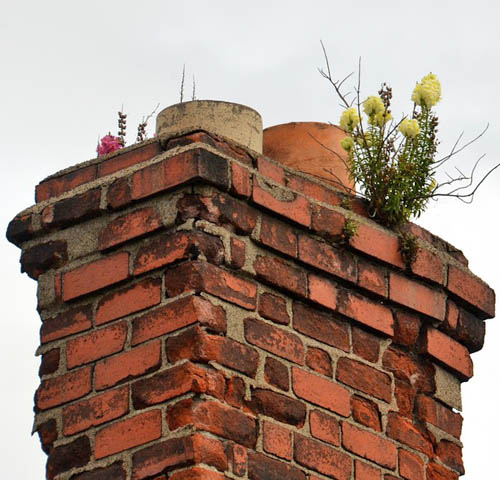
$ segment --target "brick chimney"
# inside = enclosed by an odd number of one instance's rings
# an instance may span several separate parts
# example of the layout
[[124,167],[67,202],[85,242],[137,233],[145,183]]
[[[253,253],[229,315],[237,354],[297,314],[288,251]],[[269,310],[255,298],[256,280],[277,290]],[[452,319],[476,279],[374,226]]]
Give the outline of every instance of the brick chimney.
[[[260,115],[246,107],[220,102],[190,102],[159,113],[157,138],[64,170],[41,182],[36,189],[36,204],[17,215],[8,227],[8,239],[22,249],[21,269],[38,282],[38,309],[41,319],[41,383],[35,395],[35,427],[47,456],[47,479],[70,480],[286,480],[453,480],[463,473],[460,436],[462,426],[460,384],[473,376],[470,353],[482,349],[485,319],[494,316],[494,292],[468,270],[466,258],[452,246],[414,224],[408,227],[420,243],[415,262],[410,265],[401,256],[397,234],[369,220],[362,203],[327,183],[263,156]],[[349,239],[345,234],[346,219],[358,225],[357,233]]]

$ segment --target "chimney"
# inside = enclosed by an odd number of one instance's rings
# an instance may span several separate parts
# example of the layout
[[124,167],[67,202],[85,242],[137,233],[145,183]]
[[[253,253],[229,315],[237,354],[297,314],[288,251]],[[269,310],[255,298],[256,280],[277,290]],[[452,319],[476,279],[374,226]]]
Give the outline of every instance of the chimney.
[[[156,138],[70,168],[43,180],[36,188],[36,204],[16,216],[8,226],[8,239],[22,249],[21,269],[38,282],[38,309],[41,319],[39,356],[41,383],[35,395],[35,427],[48,458],[46,479],[64,480],[328,480],[453,480],[463,473],[460,436],[462,426],[460,384],[473,376],[471,353],[482,349],[485,319],[494,316],[494,292],[468,270],[466,257],[449,244],[412,223],[407,230],[419,238],[416,259],[411,265],[401,255],[398,236],[369,219],[362,202],[297,164],[292,168],[263,155],[261,117],[250,108],[223,102],[199,101],[172,106],[159,114]],[[273,150],[273,136],[264,132],[265,152]],[[357,224],[356,235],[347,235],[345,222]]]

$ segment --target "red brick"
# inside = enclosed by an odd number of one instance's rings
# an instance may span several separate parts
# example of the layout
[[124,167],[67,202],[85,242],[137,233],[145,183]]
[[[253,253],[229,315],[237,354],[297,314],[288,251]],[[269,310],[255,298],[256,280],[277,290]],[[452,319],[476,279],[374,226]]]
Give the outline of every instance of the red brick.
[[[257,204],[262,206],[278,214],[288,218],[295,222],[308,227],[311,225],[311,214],[309,201],[301,195],[293,193],[289,190],[273,185],[265,189],[260,185],[265,185],[264,180],[258,177],[254,177],[253,188],[253,201]],[[282,198],[287,200],[280,200]]]
[[30,278],[37,280],[39,276],[51,269],[56,269],[61,267],[67,263],[68,259],[68,249],[66,240],[55,240],[41,243],[28,248],[23,249],[20,260],[21,266],[21,272],[26,272]]
[[[225,480],[227,477],[220,473],[201,467],[195,466],[197,467],[192,467],[186,470],[179,471],[172,473],[169,477],[170,480]],[[162,480],[161,478],[155,480]]]
[[129,392],[128,387],[123,387],[115,390],[108,391],[90,398],[71,405],[64,408],[62,417],[63,419],[63,431],[64,435],[69,436],[92,427],[105,423],[118,418],[128,413],[128,398]]
[[106,199],[107,206],[112,209],[117,209],[126,206],[132,202],[130,185],[127,177],[119,178],[109,185],[107,192]]
[[339,480],[350,480],[352,469],[352,459],[344,453],[301,435],[295,433],[295,449],[294,456],[297,463],[315,471]]
[[368,431],[362,430],[343,421],[342,426],[342,444],[344,448],[362,457],[372,461],[384,467],[395,470],[397,462],[397,448],[395,444],[383,437],[374,434]]
[[436,254],[424,248],[420,247],[417,250],[415,261],[411,265],[412,272],[419,276],[440,284],[444,284],[444,264],[442,259]]
[[124,347],[126,340],[128,327],[127,323],[121,322],[98,330],[94,330],[89,333],[67,341],[66,352],[66,360],[68,368],[73,368],[80,365],[85,364],[121,351]]
[[318,439],[336,446],[340,446],[340,426],[338,420],[318,410],[312,410],[309,417],[310,431],[312,436]]
[[344,215],[337,211],[313,203],[312,208],[312,227],[318,234],[327,236],[328,238],[338,239],[343,235],[345,223],[346,220]]
[[244,323],[245,339],[250,343],[262,349],[281,357],[302,365],[304,364],[304,347],[300,338],[296,335],[285,330],[268,324],[257,319],[247,318]]
[[407,418],[412,419],[414,418],[414,407],[416,395],[416,389],[411,385],[405,381],[395,378],[395,385],[394,394],[398,408],[399,414]]
[[226,331],[226,318],[224,309],[219,306],[215,306],[206,299],[196,296],[188,296],[173,301],[161,307],[147,313],[133,320],[132,338],[131,341],[132,345],[136,345],[150,339],[164,335],[197,322],[211,329],[222,333]]
[[300,260],[321,270],[352,282],[356,282],[356,266],[354,258],[349,252],[335,248],[327,243],[316,240],[306,235],[299,235],[298,254]]
[[399,463],[399,470],[400,474],[404,479],[411,480],[425,480],[424,464],[423,460],[419,456],[408,451],[403,449],[399,449],[398,455]]
[[418,316],[404,311],[395,311],[395,320],[393,342],[404,346],[413,347],[417,342],[419,335],[422,322]]
[[35,201],[39,203],[51,198],[59,196],[79,186],[89,182],[96,178],[96,164],[81,168],[80,168],[71,172],[42,182],[36,186]]
[[361,397],[353,396],[351,400],[352,411],[353,419],[357,422],[376,431],[380,432],[382,431],[380,413],[376,403]]
[[98,303],[96,317],[96,325],[100,325],[159,304],[161,300],[161,279],[158,278],[154,279],[146,279],[133,285],[111,293],[103,297]]
[[255,310],[256,304],[257,289],[255,283],[233,274],[215,266],[201,261],[192,261],[168,270],[165,275],[165,285],[167,293],[171,296],[176,296],[187,291],[194,290],[198,292],[204,291],[240,306],[249,310]]
[[248,478],[252,480],[306,480],[306,475],[296,467],[269,457],[261,453],[251,452],[250,451],[248,459]]
[[98,240],[98,248],[102,250],[119,245],[127,241],[146,234],[155,230],[162,226],[161,218],[158,212],[152,207],[146,207],[118,217],[107,224],[104,228],[100,230]]
[[289,391],[289,376],[288,367],[281,362],[271,357],[267,357],[264,369],[264,377],[266,382],[282,390]]
[[462,457],[462,450],[460,446],[456,444],[446,440],[441,440],[438,445],[437,450],[437,455],[440,460],[447,466],[452,469],[456,471],[462,476],[465,472]]
[[355,480],[381,480],[381,476],[382,474],[380,470],[372,466],[358,460],[355,460]]
[[95,458],[98,459],[144,444],[161,437],[162,431],[162,414],[161,410],[152,410],[117,422],[111,425],[104,427],[96,433],[95,440]]
[[290,319],[288,313],[285,299],[269,293],[260,293],[259,298],[258,313],[263,317],[271,320],[276,323],[285,325],[289,324]]
[[140,248],[136,256],[134,264],[134,274],[138,275],[151,270],[162,267],[180,260],[193,257],[193,251],[196,256],[202,251],[209,261],[218,264],[222,263],[224,256],[224,248],[221,240],[217,237],[200,232],[187,232],[182,231],[172,234],[166,234],[156,238]]
[[370,362],[375,363],[378,361],[380,346],[380,339],[376,336],[370,333],[356,327],[352,327],[352,335],[353,353]]
[[98,468],[94,469],[90,471],[86,471],[76,475],[72,475],[71,480],[105,480],[109,479],[118,480],[126,480],[127,475],[123,467],[123,464],[120,460],[106,467]]
[[37,409],[45,410],[64,403],[83,397],[91,391],[91,367],[86,367],[81,369],[56,377],[45,380],[42,380],[41,384],[36,393],[35,401]]
[[296,367],[292,369],[293,383],[293,390],[297,396],[309,402],[327,409],[346,417],[350,415],[351,411],[350,400],[350,394],[345,388],[331,381],[305,371]]
[[433,328],[428,328],[426,336],[426,341],[424,347],[424,351],[437,360],[454,370],[466,379],[471,378],[473,374],[473,365],[467,348],[462,345],[443,333]]
[[378,370],[360,362],[351,359],[346,357],[340,357],[337,363],[336,379],[343,383],[389,403],[391,402],[392,394],[391,380],[390,376]]
[[306,417],[306,408],[304,404],[297,400],[270,390],[257,389],[252,392],[252,397],[248,405],[251,410],[256,413],[271,417],[280,422],[296,426],[300,429],[303,425]]
[[43,354],[39,370],[39,375],[40,377],[51,374],[57,371],[59,367],[60,359],[60,348],[55,348]]
[[96,364],[94,374],[95,390],[101,390],[115,385],[126,380],[145,374],[159,368],[161,361],[161,345],[160,341],[155,341],[145,345],[137,347],[104,360]]
[[299,302],[294,302],[293,307],[293,327],[298,331],[306,335],[326,344],[340,349],[349,352],[350,350],[349,325],[336,319],[332,315],[307,307]]
[[240,165],[235,162],[231,162],[232,184],[232,190],[236,195],[248,198],[251,194],[252,189],[250,172],[247,168]]
[[385,369],[393,373],[396,378],[403,380],[414,387],[417,391],[429,393],[434,391],[434,368],[427,363],[423,363],[420,358],[415,358],[404,351],[391,345],[385,352],[383,356],[382,363]]
[[161,153],[160,145],[158,141],[153,142],[128,151],[120,151],[110,158],[106,158],[98,164],[98,176],[102,177],[127,168],[129,167],[151,159]]
[[308,274],[308,298],[313,301],[332,310],[335,310],[337,306],[337,286],[332,282],[322,277],[312,274]]
[[50,451],[46,467],[46,476],[47,480],[53,480],[61,473],[71,470],[71,469],[85,466],[90,461],[91,453],[91,447],[89,439],[85,436],[81,436],[71,442],[60,445],[54,448]]
[[85,306],[81,306],[70,309],[53,317],[43,320],[43,321],[40,331],[41,342],[42,344],[77,333],[87,330],[92,326],[92,308],[90,304]]
[[253,265],[258,278],[262,279],[266,282],[271,283],[273,287],[283,288],[305,298],[307,289],[306,282],[306,275],[304,271],[290,265],[285,261],[279,258],[258,255]]
[[246,385],[244,380],[240,377],[235,375],[227,380],[226,384],[226,388],[225,392],[224,397],[225,402],[232,406],[236,408],[241,408],[245,401],[246,389]]
[[228,462],[224,446],[224,444],[220,441],[211,436],[209,437],[200,433],[195,433],[192,437],[195,463],[203,463],[214,467],[221,471],[225,471],[228,467]]
[[257,371],[259,356],[255,350],[230,338],[208,334],[202,330],[198,325],[186,330],[174,337],[167,338],[166,346],[167,356],[169,361],[173,362],[184,359],[188,359],[205,362],[215,361],[229,368],[236,370],[253,378]]
[[321,349],[313,347],[308,347],[306,357],[306,362],[307,366],[316,372],[329,377],[332,377],[333,373],[332,360],[329,354],[325,351]]
[[54,442],[58,439],[58,433],[57,424],[56,420],[52,418],[36,426],[36,430],[39,436],[40,441],[42,449],[44,453],[49,454],[53,447]]
[[397,236],[385,230],[363,223],[359,223],[356,234],[350,240],[350,245],[356,249],[366,254],[403,269],[405,266],[399,251],[399,241]]
[[386,429],[388,437],[392,438],[408,446],[413,449],[418,451],[429,457],[432,457],[434,452],[433,445],[428,433],[424,432],[423,429],[415,424],[410,420],[401,416],[394,412],[390,412],[388,416],[388,421]]
[[390,291],[389,298],[393,301],[436,319],[439,320],[444,320],[445,311],[446,297],[439,289],[433,289],[412,280],[401,275],[391,272],[389,277],[390,287]]
[[358,284],[359,286],[379,295],[386,297],[388,293],[387,287],[386,272],[385,268],[368,263],[361,259],[358,259]]
[[489,286],[470,273],[450,264],[448,275],[448,290],[461,298],[480,310],[483,318],[492,318],[495,314],[495,293]]
[[481,320],[471,313],[464,309],[460,308],[460,312],[456,329],[452,334],[455,340],[466,346],[470,353],[472,353],[483,349],[486,330],[485,321]]
[[333,188],[322,185],[318,182],[295,174],[290,172],[286,172],[286,179],[288,187],[316,200],[331,205],[340,205],[342,201],[343,195]]
[[260,236],[259,239],[263,244],[292,257],[297,257],[297,237],[293,229],[289,226],[273,218],[263,214],[261,222]]
[[211,400],[194,400],[190,398],[178,402],[167,410],[167,419],[168,425],[171,431],[176,430],[187,425],[193,425],[196,429],[203,430],[233,441],[250,448],[254,448],[257,440],[257,431],[258,427],[255,419],[248,416],[238,410],[215,401]]
[[458,439],[460,438],[462,427],[462,418],[460,414],[454,412],[450,409],[429,397],[421,395],[417,398],[417,414],[419,419],[430,423]]
[[287,460],[292,460],[292,438],[291,431],[279,425],[264,421],[263,424],[263,450],[266,452]]
[[338,298],[338,311],[344,315],[349,317],[371,328],[387,335],[392,336],[394,332],[393,317],[390,309],[384,305],[372,301],[353,292],[346,290],[340,290]]
[[185,362],[146,378],[134,382],[132,386],[132,401],[135,409],[140,409],[165,402],[176,397],[190,392],[203,393],[222,398],[224,394],[225,384],[225,380],[222,374],[213,370],[209,370],[189,362]]
[[234,237],[231,237],[230,244],[230,251],[231,257],[230,262],[230,266],[235,269],[240,269],[244,267],[246,256],[246,247],[244,242]]
[[121,252],[83,265],[63,274],[63,300],[67,301],[98,290],[123,280],[129,276],[129,254],[126,252]]
[[257,159],[257,169],[261,175],[267,177],[280,184],[285,186],[285,170],[276,163],[270,161],[266,158],[260,155]]
[[244,476],[247,470],[248,454],[247,449],[240,445],[235,444],[232,449],[232,469],[234,474],[238,476]]
[[33,217],[31,213],[26,215],[18,215],[13,219],[9,223],[7,229],[6,236],[9,242],[14,244],[19,247],[21,246],[22,242],[32,238],[35,228],[33,224]]
[[459,476],[455,473],[442,466],[435,463],[428,463],[426,469],[426,480],[458,480]]

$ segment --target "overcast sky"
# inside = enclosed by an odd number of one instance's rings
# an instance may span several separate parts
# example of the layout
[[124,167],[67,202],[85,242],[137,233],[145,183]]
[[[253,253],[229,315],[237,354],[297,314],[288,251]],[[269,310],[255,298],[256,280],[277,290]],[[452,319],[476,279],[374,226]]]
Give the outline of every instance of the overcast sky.
[[[456,159],[460,168],[467,170],[479,155],[486,153],[482,171],[500,161],[498,140],[500,135],[498,88],[500,68],[499,1],[343,1],[190,1],[32,1],[3,2],[0,17],[0,155],[3,177],[0,226],[4,232],[13,215],[32,204],[35,185],[48,174],[94,157],[97,136],[116,131],[117,112],[123,103],[130,126],[129,143],[133,143],[133,127],[160,102],[162,108],[178,102],[181,68],[186,63],[187,91],[195,74],[197,98],[240,102],[259,111],[266,126],[293,121],[337,122],[341,111],[333,91],[316,70],[323,65],[320,38],[324,42],[338,78],[354,71],[361,56],[363,95],[375,94],[384,80],[393,87],[395,116],[410,112],[410,95],[416,81],[432,70],[442,81],[443,101],[437,106],[443,154],[463,131],[469,140],[490,123],[488,133]],[[2,469],[4,478],[44,479],[45,458],[37,437],[30,437],[34,391],[37,387],[39,359],[35,358],[40,322],[35,307],[36,283],[19,272],[19,250],[2,239],[1,253],[4,270],[0,278],[3,300],[1,305],[0,368],[2,391],[0,398]],[[499,249],[500,223],[498,219],[500,171],[484,184],[470,207],[454,200],[435,204],[416,222],[463,250],[473,271],[500,292]],[[498,478],[498,416],[500,326],[497,320],[489,320],[484,350],[473,355],[476,376],[463,387],[465,420],[463,434],[466,480]]]

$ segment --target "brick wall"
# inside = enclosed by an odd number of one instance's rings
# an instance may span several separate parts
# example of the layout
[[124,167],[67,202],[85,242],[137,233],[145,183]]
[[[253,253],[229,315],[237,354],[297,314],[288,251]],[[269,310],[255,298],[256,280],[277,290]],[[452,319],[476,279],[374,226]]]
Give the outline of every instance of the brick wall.
[[[47,460],[47,478],[62,480],[200,479],[301,480],[454,480],[462,473],[460,383],[473,376],[470,353],[483,347],[484,319],[494,316],[494,292],[468,270],[466,258],[452,246],[413,224],[407,229],[420,239],[416,261],[408,267],[400,254],[398,236],[368,219],[363,204],[309,177],[205,133],[199,132],[170,140],[164,150],[154,140],[72,168],[42,182],[36,189],[37,204],[19,215],[9,224],[8,239],[22,248],[22,270],[38,281],[38,309],[41,317],[40,384],[35,396],[36,425]],[[358,224],[357,234],[349,240],[344,233],[346,218]]]

